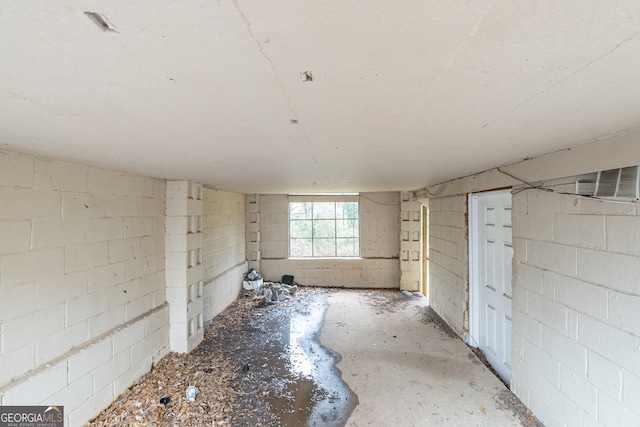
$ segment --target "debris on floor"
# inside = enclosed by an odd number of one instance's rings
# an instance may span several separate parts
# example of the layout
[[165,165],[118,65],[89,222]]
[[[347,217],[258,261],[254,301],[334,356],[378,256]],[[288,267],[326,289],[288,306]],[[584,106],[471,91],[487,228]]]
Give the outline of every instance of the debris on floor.
[[[253,291],[254,295],[263,298],[265,302],[272,303],[278,303],[290,299],[298,288],[297,284],[294,284],[294,276],[284,275],[281,282],[265,282],[261,274],[256,269],[251,269],[246,273],[244,274],[243,289],[247,291]],[[244,294],[245,297],[250,295]]]
[[[300,352],[307,351],[307,342],[295,344],[291,340],[300,336],[290,331],[293,316],[306,319],[312,310],[317,310],[318,298],[330,290],[319,288],[296,287],[296,297],[282,304],[265,304],[263,297],[239,298],[214,319],[205,332],[204,341],[189,354],[168,353],[152,370],[137,381],[123,393],[106,409],[84,427],[146,426],[161,427],[231,426],[248,427],[306,426],[316,407],[329,408],[319,416],[343,420],[329,425],[344,425],[349,414],[335,409],[336,405],[332,401],[335,391],[294,370],[291,365],[301,357]],[[190,386],[199,391],[190,402]],[[316,352],[307,357],[319,357]],[[357,402],[349,396],[349,402]],[[311,332],[320,330],[315,326]]]
[[254,290],[259,288],[263,283],[263,277],[258,271],[254,269],[250,269],[247,273],[244,274],[243,287],[246,290]]
[[291,298],[298,288],[298,285],[289,285],[277,282],[266,282],[254,289],[254,294],[264,296],[264,299],[266,302],[275,303],[281,302]]

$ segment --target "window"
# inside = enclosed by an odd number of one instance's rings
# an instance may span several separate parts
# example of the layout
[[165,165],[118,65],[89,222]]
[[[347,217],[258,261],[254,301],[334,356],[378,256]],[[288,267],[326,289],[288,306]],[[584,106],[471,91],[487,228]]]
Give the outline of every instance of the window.
[[357,196],[338,197],[322,196],[291,196],[289,206],[289,257],[359,257],[359,205]]

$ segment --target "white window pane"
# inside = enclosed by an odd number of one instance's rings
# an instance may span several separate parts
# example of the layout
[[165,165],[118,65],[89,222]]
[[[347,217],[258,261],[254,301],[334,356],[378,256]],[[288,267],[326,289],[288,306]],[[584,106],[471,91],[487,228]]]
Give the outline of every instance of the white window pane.
[[336,227],[335,220],[331,219],[332,220],[317,220],[313,221],[313,238],[335,238]]
[[335,212],[335,202],[313,202],[313,219],[332,219],[336,217]]
[[290,205],[290,219],[312,219],[312,203],[308,202],[291,202]]
[[359,210],[357,202],[336,202],[336,218],[355,219],[359,219]]
[[318,257],[336,257],[336,252],[335,239],[314,239],[313,244],[313,256]]
[[312,239],[290,239],[290,257],[313,257],[313,252]]

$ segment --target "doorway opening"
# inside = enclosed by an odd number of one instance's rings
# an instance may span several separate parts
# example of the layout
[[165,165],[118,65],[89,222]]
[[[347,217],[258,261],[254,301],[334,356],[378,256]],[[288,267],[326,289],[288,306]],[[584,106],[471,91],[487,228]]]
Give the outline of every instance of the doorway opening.
[[469,292],[470,328],[469,333],[471,340],[482,352],[490,364],[506,384],[510,384],[512,343],[511,339],[512,299],[512,284],[511,279],[513,252],[511,210],[511,191],[507,190],[482,193],[469,194],[469,237],[470,283]]

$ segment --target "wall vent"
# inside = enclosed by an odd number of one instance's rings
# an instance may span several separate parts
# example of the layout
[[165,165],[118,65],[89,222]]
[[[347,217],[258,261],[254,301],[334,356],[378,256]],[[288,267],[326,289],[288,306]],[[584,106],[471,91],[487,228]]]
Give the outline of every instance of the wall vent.
[[627,200],[640,200],[640,166],[629,167],[596,172],[579,176],[576,182],[576,193],[580,195],[603,198]]

